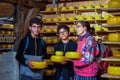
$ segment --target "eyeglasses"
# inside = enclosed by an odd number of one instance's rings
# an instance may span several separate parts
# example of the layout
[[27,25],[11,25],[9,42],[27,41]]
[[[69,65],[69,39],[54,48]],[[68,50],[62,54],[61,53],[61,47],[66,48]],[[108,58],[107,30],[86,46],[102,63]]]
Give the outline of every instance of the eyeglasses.
[[83,26],[78,25],[76,28],[83,27]]
[[37,28],[38,29],[42,27],[38,26],[32,26],[33,28]]
[[67,33],[69,31],[63,30],[65,31],[60,31],[59,34]]

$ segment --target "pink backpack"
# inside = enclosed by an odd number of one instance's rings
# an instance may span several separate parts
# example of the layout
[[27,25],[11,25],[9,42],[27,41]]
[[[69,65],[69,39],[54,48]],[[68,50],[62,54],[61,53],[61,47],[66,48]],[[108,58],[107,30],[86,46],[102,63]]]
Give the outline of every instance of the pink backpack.
[[112,54],[111,50],[109,46],[99,42],[98,43],[100,51],[98,57],[98,62],[97,60],[99,69],[98,74],[99,75],[100,75],[107,72],[107,69],[109,65],[109,62],[105,61],[102,61],[102,58],[108,57],[112,55]]

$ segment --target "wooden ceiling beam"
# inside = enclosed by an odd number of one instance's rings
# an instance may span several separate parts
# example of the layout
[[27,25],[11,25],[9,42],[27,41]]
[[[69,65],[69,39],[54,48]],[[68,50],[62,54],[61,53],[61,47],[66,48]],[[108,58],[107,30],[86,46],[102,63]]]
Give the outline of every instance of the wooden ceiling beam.
[[13,3],[11,4],[16,4],[20,3],[21,0],[2,0],[2,2]]
[[8,3],[2,3],[4,2],[0,3],[0,17],[4,16],[9,17],[7,16],[12,16],[14,11],[14,6],[12,4]]
[[21,39],[27,34],[29,27],[29,23],[30,19],[34,17],[38,14],[39,10],[39,8],[28,8],[22,5],[17,5],[17,17],[14,29],[14,32],[16,39],[14,43],[15,48],[15,52],[18,48],[18,46]]
[[17,16],[15,25],[14,30],[14,32],[16,39],[14,43],[15,48],[15,52],[17,50],[19,43],[23,36],[22,34],[24,31],[24,23],[26,19],[26,15],[27,15],[29,9],[21,5],[17,5]]
[[40,1],[28,0],[2,0],[2,2],[6,2],[14,4],[20,4],[24,6],[33,8],[34,7],[45,7],[46,6],[46,2],[44,1]]

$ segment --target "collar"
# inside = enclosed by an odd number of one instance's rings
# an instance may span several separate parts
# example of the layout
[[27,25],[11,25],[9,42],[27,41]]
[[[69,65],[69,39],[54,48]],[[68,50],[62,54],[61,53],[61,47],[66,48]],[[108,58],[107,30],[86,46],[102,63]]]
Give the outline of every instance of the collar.
[[91,35],[90,32],[86,32],[83,36],[79,36],[78,39],[78,40],[82,41],[84,37],[85,38],[86,38]]
[[[30,32],[26,35],[30,38],[32,39],[36,39],[34,38],[33,38]],[[37,39],[41,38],[39,37],[39,36],[35,38]]]

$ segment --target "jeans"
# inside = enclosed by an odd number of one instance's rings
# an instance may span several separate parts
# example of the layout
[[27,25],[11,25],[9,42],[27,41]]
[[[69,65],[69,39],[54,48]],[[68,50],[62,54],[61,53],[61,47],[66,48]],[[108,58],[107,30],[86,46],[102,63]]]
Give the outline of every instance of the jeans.
[[20,78],[20,80],[44,80],[42,79],[35,79],[35,78],[23,75],[21,75]]
[[57,69],[55,75],[55,80],[73,80],[74,72],[67,69],[61,68],[63,69]]
[[80,76],[75,73],[74,77],[75,79],[76,80],[96,80],[98,79],[94,76],[89,77],[87,76]]

